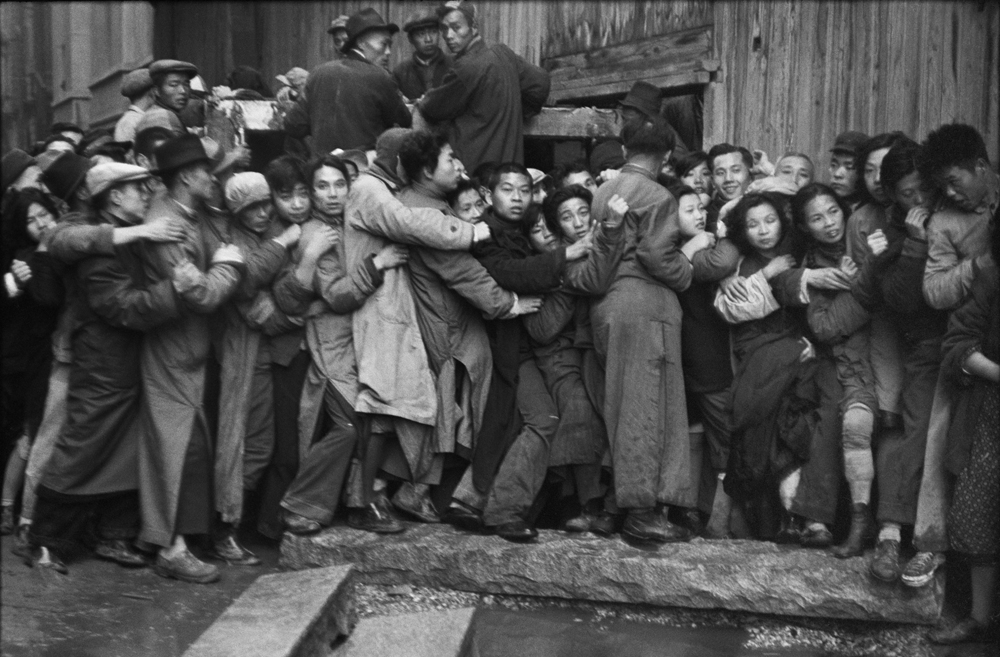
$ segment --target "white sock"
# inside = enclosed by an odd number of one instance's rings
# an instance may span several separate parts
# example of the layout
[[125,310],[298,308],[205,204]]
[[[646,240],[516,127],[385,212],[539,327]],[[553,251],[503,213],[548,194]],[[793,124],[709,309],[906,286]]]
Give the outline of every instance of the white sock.
[[881,542],[885,540],[893,540],[899,542],[901,541],[901,525],[897,523],[887,522],[882,524],[878,537],[878,542]]

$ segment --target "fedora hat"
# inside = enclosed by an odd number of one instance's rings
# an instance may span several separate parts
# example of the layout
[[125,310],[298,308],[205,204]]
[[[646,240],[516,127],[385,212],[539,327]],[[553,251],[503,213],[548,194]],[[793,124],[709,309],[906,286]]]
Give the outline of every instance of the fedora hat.
[[660,89],[649,83],[644,81],[637,81],[632,87],[624,99],[620,102],[619,107],[625,107],[632,108],[651,118],[660,114],[661,98],[661,93]]
[[91,163],[89,159],[72,152],[64,152],[57,157],[47,168],[43,170],[42,177],[44,183],[53,194],[65,202],[69,202],[75,192],[84,181],[87,173],[91,167]]
[[346,27],[348,35],[348,39],[344,46],[343,51],[346,52],[353,48],[358,38],[370,31],[377,30],[387,31],[391,35],[395,34],[399,31],[399,27],[393,23],[386,23],[379,13],[375,10],[371,8],[366,8],[350,16],[347,22]]
[[167,140],[154,150],[154,155],[157,166],[156,174],[168,173],[195,163],[204,162],[211,167],[212,163],[206,152],[201,139],[196,135],[188,133]]

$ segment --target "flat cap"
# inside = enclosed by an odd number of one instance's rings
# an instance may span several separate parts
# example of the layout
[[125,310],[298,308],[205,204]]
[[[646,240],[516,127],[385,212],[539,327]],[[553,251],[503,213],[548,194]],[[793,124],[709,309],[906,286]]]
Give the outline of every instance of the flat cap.
[[57,134],[63,132],[74,132],[78,133],[82,136],[84,132],[82,128],[75,124],[70,122],[57,122],[52,125],[50,130],[51,134]]
[[404,32],[408,33],[413,30],[429,27],[437,28],[439,24],[439,20],[437,11],[428,8],[424,8],[413,12],[408,16],[402,28]]
[[149,74],[153,77],[170,73],[179,73],[186,74],[189,80],[198,74],[198,70],[196,66],[188,62],[170,59],[164,59],[153,62],[149,67]]
[[147,110],[136,125],[136,136],[140,135],[144,131],[151,128],[159,128],[168,132],[173,135],[178,135],[185,132],[184,127],[176,113],[161,107],[153,107]]
[[111,162],[94,165],[86,174],[86,184],[91,197],[95,197],[120,183],[143,180],[151,177],[151,173],[142,167],[118,162]]
[[459,0],[449,0],[438,7],[436,11],[437,16],[442,19],[449,13],[456,10],[460,11],[466,16],[467,20],[470,25],[475,22],[477,15],[475,6],[470,2]]
[[121,95],[131,99],[141,95],[151,89],[154,85],[148,68],[140,68],[127,73],[122,77]]
[[349,20],[349,16],[345,15],[340,15],[332,21],[330,26],[327,31],[328,34],[332,34],[338,30],[347,30],[347,21]]
[[847,131],[838,135],[831,151],[835,153],[841,152],[856,156],[860,149],[869,138],[866,134],[858,131]]
[[0,187],[0,192],[4,191],[13,184],[28,167],[33,165],[37,165],[37,161],[25,151],[15,148],[3,155],[0,165],[0,178],[2,178],[2,187]]
[[270,189],[264,175],[258,172],[237,173],[230,177],[225,186],[225,202],[231,213],[236,214],[256,203],[267,201],[271,199]]

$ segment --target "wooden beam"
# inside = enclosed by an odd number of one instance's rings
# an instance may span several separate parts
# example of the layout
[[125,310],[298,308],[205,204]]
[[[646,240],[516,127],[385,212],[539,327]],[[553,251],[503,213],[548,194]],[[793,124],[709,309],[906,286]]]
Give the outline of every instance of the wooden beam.
[[[215,104],[208,105],[206,109],[206,134],[227,148],[245,142],[245,131],[280,131],[282,127],[282,118],[277,102],[272,100],[252,101],[222,100]],[[574,139],[618,136],[622,126],[622,120],[619,111],[611,109],[544,107],[539,114],[525,123],[525,135],[530,137],[560,139]]]

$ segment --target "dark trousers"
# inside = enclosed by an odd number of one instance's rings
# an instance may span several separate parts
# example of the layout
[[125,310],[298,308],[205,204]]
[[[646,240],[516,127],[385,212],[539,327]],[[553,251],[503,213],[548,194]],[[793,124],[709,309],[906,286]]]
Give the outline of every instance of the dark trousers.
[[358,440],[357,420],[353,407],[336,389],[331,383],[327,383],[324,392],[324,409],[331,428],[311,445],[303,461],[299,464],[298,473],[280,505],[287,510],[325,525],[330,523],[336,511],[352,456]]
[[300,350],[287,366],[272,363],[272,377],[274,397],[274,424],[275,438],[272,459],[263,480],[258,529],[263,535],[276,539],[281,537],[284,528],[280,517],[281,509],[280,504],[288,488],[296,476],[299,464],[299,435],[298,426],[300,399],[307,372],[311,361],[308,351]]
[[810,443],[809,461],[801,467],[801,477],[791,511],[810,520],[830,525],[835,518],[840,486],[843,475],[841,436],[840,405],[843,395],[842,388],[838,379],[836,367],[832,359],[821,358],[815,369],[816,383],[819,389],[819,421]]
[[213,516],[213,489],[212,484],[214,459],[208,437],[203,432],[195,430],[188,444],[183,465],[175,526],[175,535],[207,534],[211,531]]
[[916,517],[917,503],[921,484],[928,430],[941,359],[940,340],[923,341],[903,354],[904,379],[900,401],[903,419],[903,430],[887,432],[877,442],[876,477],[878,493],[877,521],[882,522],[894,522],[902,524],[914,524]]
[[65,495],[40,486],[37,492],[38,497],[29,536],[32,545],[46,547],[62,555],[70,554],[77,548],[84,530],[89,523],[93,522],[99,540],[132,540],[138,535],[140,522],[138,491],[132,491],[92,496]]

